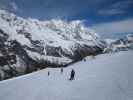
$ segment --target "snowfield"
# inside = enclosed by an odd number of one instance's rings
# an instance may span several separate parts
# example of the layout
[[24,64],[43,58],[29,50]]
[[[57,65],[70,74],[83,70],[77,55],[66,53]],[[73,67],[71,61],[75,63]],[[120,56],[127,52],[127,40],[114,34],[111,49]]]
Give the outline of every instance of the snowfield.
[[[29,74],[15,78],[7,80],[5,80],[0,82],[0,100],[133,100],[133,52],[131,51],[124,51],[126,52],[121,52],[113,54],[104,54],[96,56],[95,58],[91,57],[86,57],[86,61],[82,61],[70,66],[66,68],[64,68],[64,72],[62,73],[61,73],[59,68],[54,68],[56,69],[49,68]],[[76,73],[75,80],[71,81],[68,80],[72,68],[74,69]],[[47,75],[48,71],[50,72],[50,76]]]

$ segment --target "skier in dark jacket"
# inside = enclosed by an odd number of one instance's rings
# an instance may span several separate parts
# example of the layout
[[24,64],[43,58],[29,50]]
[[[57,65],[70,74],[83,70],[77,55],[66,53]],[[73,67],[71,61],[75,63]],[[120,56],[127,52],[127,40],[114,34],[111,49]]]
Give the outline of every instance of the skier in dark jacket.
[[49,77],[50,73],[48,70],[48,75]]
[[63,68],[61,68],[60,72],[63,73]]
[[75,72],[73,68],[71,72],[70,79],[68,80],[74,80]]

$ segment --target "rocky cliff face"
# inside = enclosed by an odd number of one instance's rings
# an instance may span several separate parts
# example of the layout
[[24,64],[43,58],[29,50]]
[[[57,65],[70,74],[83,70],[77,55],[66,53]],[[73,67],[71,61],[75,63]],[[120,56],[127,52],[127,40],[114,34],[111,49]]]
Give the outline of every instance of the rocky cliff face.
[[86,56],[91,55],[95,55],[102,52],[105,46],[103,42],[101,42],[101,41],[96,33],[91,30],[83,25],[81,21],[76,21],[68,22],[60,20],[41,21],[33,19],[24,19],[13,14],[5,11],[4,10],[0,10],[0,61],[0,79],[6,79],[12,77],[17,76],[35,71],[36,70],[48,67],[55,67],[66,66],[76,61],[80,60]]

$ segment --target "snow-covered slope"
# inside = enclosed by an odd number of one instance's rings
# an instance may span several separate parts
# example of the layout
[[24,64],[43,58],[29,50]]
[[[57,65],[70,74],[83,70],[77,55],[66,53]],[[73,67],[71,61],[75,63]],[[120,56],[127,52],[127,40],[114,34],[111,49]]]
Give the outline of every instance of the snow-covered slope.
[[44,68],[48,66],[58,67],[64,65],[66,65],[81,59],[86,56],[89,55],[95,55],[102,52],[104,45],[100,40],[99,36],[89,28],[84,26],[82,22],[83,21],[73,21],[69,22],[60,20],[58,20],[40,21],[36,19],[26,19],[16,16],[16,15],[3,10],[0,10],[0,56],[0,61],[3,63],[0,63],[0,71],[0,77],[6,76],[6,78],[13,77],[11,76],[19,75],[21,71],[22,73],[20,74],[28,73],[38,69],[39,68]]
[[[126,52],[121,52],[113,54],[105,54],[97,56],[94,58],[88,57],[86,58],[86,62],[82,61],[70,66],[71,67],[64,68],[64,72],[61,74],[59,68],[54,69],[48,68],[37,72],[11,79],[0,82],[0,99],[3,100],[133,100],[133,77],[132,79],[133,73],[133,60],[132,62],[133,56],[133,52],[131,51],[124,51]],[[72,68],[76,71],[75,80],[71,81],[68,80]],[[50,76],[47,75],[48,71],[50,71]]]

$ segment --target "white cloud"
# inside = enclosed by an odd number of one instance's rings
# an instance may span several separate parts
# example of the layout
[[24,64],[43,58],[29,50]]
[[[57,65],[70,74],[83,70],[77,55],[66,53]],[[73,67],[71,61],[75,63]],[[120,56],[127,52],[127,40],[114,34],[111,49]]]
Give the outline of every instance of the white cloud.
[[13,10],[16,11],[18,10],[18,7],[16,3],[15,2],[11,2],[10,4]]
[[128,8],[129,8],[133,5],[133,1],[131,0],[128,0],[124,1],[119,1],[115,3],[114,3],[106,8],[107,9],[103,8],[105,9],[100,9],[98,12],[98,14],[103,15],[115,15],[122,14],[126,13]]
[[115,8],[112,9],[100,10],[99,9],[98,14],[103,15],[114,15],[121,14],[125,13],[125,11],[118,9],[113,9]]
[[105,23],[103,23],[92,26],[92,30],[93,28],[96,32],[105,34],[120,33],[133,33],[133,18],[131,19],[129,19],[120,21],[116,21]]
[[131,0],[126,0],[124,1],[118,2],[113,4],[112,7],[113,8],[125,9],[128,8],[128,7],[133,5],[133,1]]

